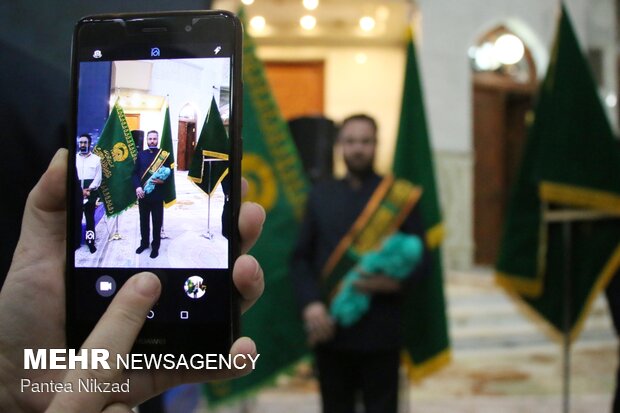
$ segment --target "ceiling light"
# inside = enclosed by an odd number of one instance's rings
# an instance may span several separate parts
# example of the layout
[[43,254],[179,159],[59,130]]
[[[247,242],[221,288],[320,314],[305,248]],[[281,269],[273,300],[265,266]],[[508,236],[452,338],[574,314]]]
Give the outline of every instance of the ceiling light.
[[373,30],[375,26],[375,19],[369,16],[365,16],[361,18],[360,17],[359,23],[360,27],[362,30],[367,32]]
[[260,16],[255,16],[250,20],[250,24],[251,28],[257,31],[263,31],[266,25],[266,21],[264,17],[259,15]]
[[242,0],[242,3],[246,5],[250,5],[254,3],[254,0]]
[[303,0],[303,6],[308,10],[314,10],[318,7],[319,3],[319,0]]
[[300,20],[300,24],[303,29],[308,30],[312,30],[316,25],[316,19],[314,16],[308,15],[304,15]]
[[359,65],[366,63],[367,59],[368,59],[366,54],[364,53],[358,53],[355,55],[355,59],[356,63],[361,64]]
[[494,44],[494,51],[498,61],[506,65],[511,65],[520,61],[524,55],[524,46],[522,41],[516,36],[512,34],[503,34],[497,38]]
[[478,69],[485,71],[490,71],[495,70],[500,67],[501,63],[497,59],[495,47],[490,43],[487,42],[477,48],[475,54],[475,62]]

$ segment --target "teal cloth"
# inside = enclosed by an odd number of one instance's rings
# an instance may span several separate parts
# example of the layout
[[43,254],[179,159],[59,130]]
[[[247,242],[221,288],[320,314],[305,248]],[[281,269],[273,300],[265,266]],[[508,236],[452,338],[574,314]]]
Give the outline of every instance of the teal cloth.
[[171,169],[167,167],[162,166],[154,173],[149,178],[146,183],[144,189],[145,193],[149,194],[150,193],[154,190],[155,186],[155,184],[151,181],[154,179],[166,180],[170,174],[171,173]]
[[385,239],[379,250],[369,252],[360,258],[358,265],[349,271],[343,278],[343,286],[331,303],[330,312],[337,323],[345,327],[355,324],[368,310],[370,303],[370,294],[361,293],[355,288],[354,283],[363,278],[362,272],[366,274],[380,274],[402,280],[409,275],[421,260],[423,249],[423,244],[418,236],[398,232]]

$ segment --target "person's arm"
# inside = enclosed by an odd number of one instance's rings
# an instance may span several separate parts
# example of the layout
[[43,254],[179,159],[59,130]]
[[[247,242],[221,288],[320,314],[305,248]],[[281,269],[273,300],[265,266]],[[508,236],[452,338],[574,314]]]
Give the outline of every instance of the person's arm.
[[136,194],[137,198],[141,199],[145,197],[145,193],[141,185],[141,178],[139,173],[140,159],[140,153],[139,153],[134,166],[134,170],[132,176],[132,183],[135,189]]
[[334,334],[335,325],[323,300],[320,287],[319,270],[314,267],[314,261],[317,245],[317,224],[315,198],[311,192],[309,197],[304,218],[296,247],[294,251],[291,266],[291,274],[297,300],[308,337],[308,343],[312,345],[329,340]]
[[[57,152],[48,169],[30,193],[25,207],[20,238],[14,254],[12,264],[0,294],[0,379],[0,411],[16,413],[39,411],[51,413],[73,413],[130,412],[130,408],[174,386],[186,383],[238,377],[250,373],[251,367],[240,370],[149,370],[125,371],[117,369],[103,370],[24,370],[24,349],[66,348],[65,315],[65,271],[67,150],[62,149]],[[161,286],[157,277],[150,273],[140,273],[130,278],[119,291],[82,348],[107,348],[111,354],[129,352],[149,310],[159,297]],[[245,312],[260,296],[264,288],[264,277],[259,263],[249,255],[241,255],[235,262],[232,275],[234,284],[240,295],[241,312]],[[40,393],[21,390],[21,379],[30,379],[34,382],[74,382],[90,378],[117,383],[130,381],[130,391],[125,393],[79,392]],[[265,218],[265,211],[258,204],[243,202],[239,216],[239,227],[242,254],[246,254],[258,238]],[[237,340],[230,349],[231,355],[248,354],[255,358],[257,351],[254,342],[246,336]],[[241,186],[247,192],[247,182]]]
[[378,274],[369,275],[355,282],[355,286],[358,291],[371,294],[389,294],[398,293],[407,289],[418,280],[426,276],[429,271],[430,255],[426,245],[426,241],[425,232],[419,209],[419,201],[398,230],[401,232],[418,236],[423,244],[423,248],[422,255],[418,263],[408,276],[402,280],[397,280],[390,276]]
[[101,184],[102,180],[102,173],[101,162],[99,157],[96,157],[97,161],[96,166],[94,179],[93,180],[89,186],[89,189],[93,190],[97,190]]

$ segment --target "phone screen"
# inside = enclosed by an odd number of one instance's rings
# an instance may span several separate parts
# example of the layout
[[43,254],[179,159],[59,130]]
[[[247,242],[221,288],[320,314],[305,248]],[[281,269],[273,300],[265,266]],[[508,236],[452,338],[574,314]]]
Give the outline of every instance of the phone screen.
[[86,329],[99,318],[116,292],[131,275],[143,270],[153,271],[162,281],[162,296],[150,313],[138,343],[182,344],[182,340],[201,335],[189,332],[209,330],[210,340],[230,337],[233,300],[231,270],[236,255],[237,233],[235,222],[238,209],[238,170],[236,161],[239,114],[234,109],[237,83],[236,39],[221,30],[221,18],[177,18],[160,17],[150,24],[144,18],[134,27],[114,19],[86,24],[77,33],[74,55],[74,151],[75,171],[69,227],[73,237],[67,258],[71,274],[68,309],[75,324]]

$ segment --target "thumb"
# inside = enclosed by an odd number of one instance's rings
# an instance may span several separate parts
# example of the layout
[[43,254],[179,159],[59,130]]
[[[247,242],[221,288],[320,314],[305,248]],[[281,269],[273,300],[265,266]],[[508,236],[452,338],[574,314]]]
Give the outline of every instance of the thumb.
[[56,153],[45,172],[30,193],[27,200],[24,213],[20,237],[13,260],[13,266],[18,265],[22,259],[25,266],[29,261],[46,257],[60,256],[64,258],[64,244],[66,237],[66,195],[67,149],[59,149]]

